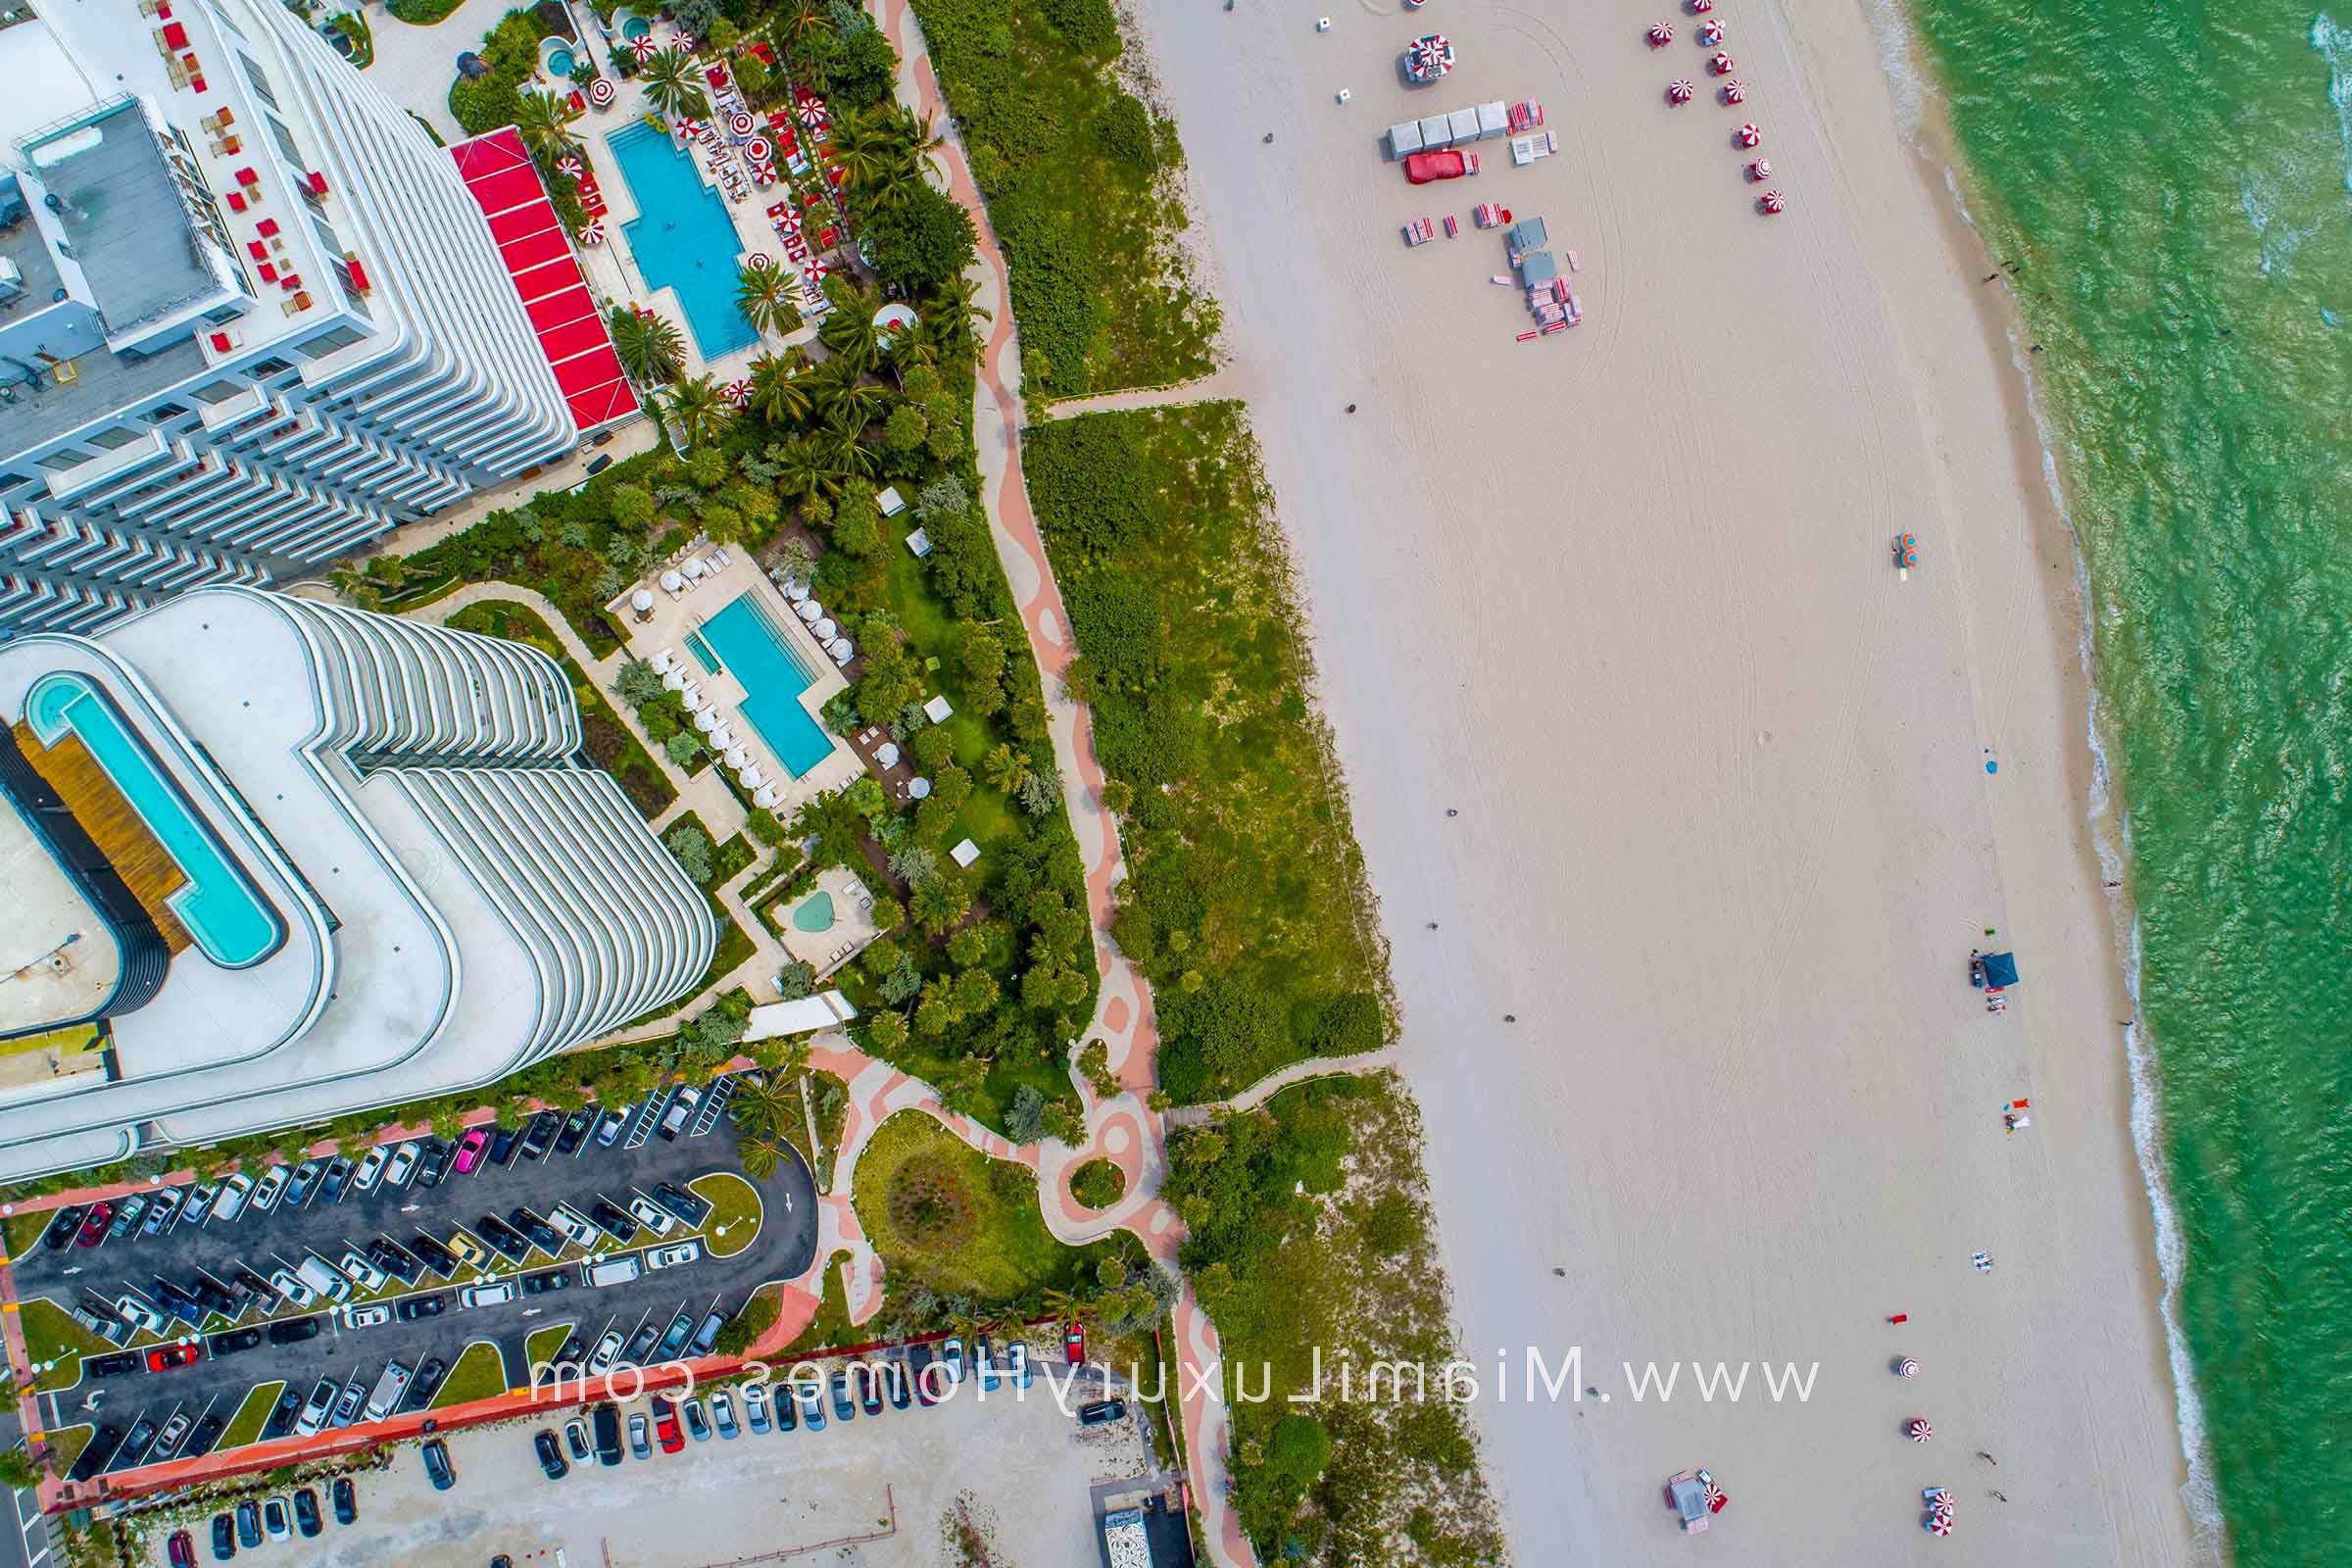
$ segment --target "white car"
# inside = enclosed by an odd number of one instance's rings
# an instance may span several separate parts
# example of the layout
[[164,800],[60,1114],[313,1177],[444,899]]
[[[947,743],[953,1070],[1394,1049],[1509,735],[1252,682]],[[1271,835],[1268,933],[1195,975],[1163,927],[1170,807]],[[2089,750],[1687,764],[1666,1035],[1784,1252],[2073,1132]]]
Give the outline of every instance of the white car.
[[389,1155],[381,1146],[369,1150],[358,1165],[351,1182],[352,1191],[365,1192],[372,1189],[383,1174]]
[[213,1206],[212,1218],[224,1222],[233,1220],[237,1217],[254,1186],[254,1178],[241,1172],[227,1178],[221,1185]]
[[676,1226],[675,1218],[644,1197],[634,1197],[628,1204],[629,1212],[657,1237],[666,1237]]
[[340,1270],[363,1290],[371,1293],[382,1289],[387,1277],[356,1250],[348,1250],[339,1263]]
[[282,1165],[271,1167],[260,1180],[250,1200],[251,1205],[256,1211],[267,1212],[272,1208],[284,1191],[290,1179],[288,1169]]
[[421,1144],[417,1140],[400,1144],[392,1152],[381,1179],[386,1188],[397,1188],[407,1183],[414,1172],[421,1153]]
[[556,1204],[548,1215],[551,1224],[572,1244],[585,1249],[593,1249],[603,1238],[602,1232],[564,1204]]
[[290,1539],[290,1505],[283,1496],[271,1496],[265,1501],[263,1508],[266,1533],[270,1541],[280,1542]]
[[624,1337],[617,1329],[607,1332],[598,1343],[587,1364],[587,1373],[591,1376],[601,1375],[613,1365],[624,1344]]
[[316,1302],[316,1294],[286,1270],[278,1269],[270,1276],[269,1283],[289,1304],[299,1308],[307,1308]]
[[647,1249],[643,1254],[645,1267],[650,1270],[689,1264],[703,1255],[700,1242],[689,1240],[668,1246]]
[[123,1318],[143,1333],[161,1335],[165,1333],[166,1323],[162,1315],[137,1296],[125,1295],[118,1302],[119,1311]]
[[515,1287],[509,1283],[499,1283],[464,1287],[459,1293],[460,1303],[465,1307],[473,1308],[505,1304],[516,1298]]
[[354,1329],[380,1326],[391,1321],[391,1308],[378,1304],[346,1308],[343,1314],[346,1325]]

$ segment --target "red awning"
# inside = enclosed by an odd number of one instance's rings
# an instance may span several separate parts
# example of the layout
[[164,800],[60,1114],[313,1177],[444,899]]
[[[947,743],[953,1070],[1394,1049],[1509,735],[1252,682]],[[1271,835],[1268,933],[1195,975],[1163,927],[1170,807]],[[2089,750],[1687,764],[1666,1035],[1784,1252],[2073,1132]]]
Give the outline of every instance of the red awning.
[[328,188],[326,177],[321,172],[310,172],[307,176],[309,187],[314,195],[324,196]]
[[352,290],[359,293],[368,293],[370,285],[362,263],[355,258],[346,263],[345,268]]
[[265,238],[275,236],[279,231],[279,225],[275,220],[265,218],[256,224],[256,231]]
[[174,51],[186,50],[189,46],[189,35],[184,25],[176,22],[169,22],[163,28],[164,40],[168,47]]
[[247,248],[249,253],[255,260],[267,260],[270,254],[268,247],[260,240],[248,241]]
[[510,127],[451,147],[450,154],[482,213],[576,426],[584,432],[635,412],[637,404],[581,273],[571,246],[516,129]]
[[237,169],[234,176],[237,182],[242,185],[256,185],[260,182],[258,172],[253,169],[249,167]]

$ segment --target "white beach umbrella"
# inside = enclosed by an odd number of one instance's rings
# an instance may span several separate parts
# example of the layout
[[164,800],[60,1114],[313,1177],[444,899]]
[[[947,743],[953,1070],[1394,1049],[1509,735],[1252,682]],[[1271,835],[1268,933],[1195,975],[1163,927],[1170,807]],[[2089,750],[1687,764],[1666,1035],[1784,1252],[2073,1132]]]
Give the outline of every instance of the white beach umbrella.
[[688,687],[679,693],[680,703],[690,712],[697,712],[707,708],[707,702],[689,682]]
[[696,728],[707,734],[715,730],[720,722],[714,706],[705,706],[696,712],[695,719]]
[[910,781],[907,788],[909,797],[918,800],[928,798],[932,791],[932,785],[927,778],[918,776]]
[[737,745],[737,738],[728,721],[721,719],[711,732],[711,743],[714,748],[723,752]]
[[740,769],[751,764],[751,757],[747,750],[739,744],[725,749],[723,760],[731,768]]
[[829,642],[839,635],[839,629],[832,617],[821,617],[811,624],[811,631],[820,643]]
[[901,752],[896,743],[886,741],[876,748],[875,759],[884,768],[896,766],[901,759]]
[[760,788],[754,794],[754,804],[763,808],[771,808],[781,801],[781,794],[770,784]]
[[809,598],[797,603],[795,612],[803,621],[811,623],[823,616],[822,605],[813,598]]
[[689,683],[683,671],[674,665],[662,673],[662,684],[665,689],[674,692],[683,692]]
[[657,674],[668,675],[676,666],[676,658],[672,650],[664,649],[657,652],[650,661],[651,666]]
[[680,591],[684,586],[684,578],[675,569],[664,569],[659,579],[660,585],[663,590],[674,593]]
[[855,645],[847,636],[833,638],[826,651],[839,661],[846,661],[855,655]]
[[641,588],[634,591],[630,598],[631,609],[640,612],[652,611],[656,602],[654,596],[650,591]]
[[682,564],[681,568],[686,578],[699,580],[707,574],[708,568],[699,558],[688,558]]
[[745,788],[756,789],[765,781],[765,776],[756,763],[740,768],[737,773],[738,780]]
[[796,604],[806,600],[810,593],[808,585],[796,578],[786,577],[781,584],[782,590],[787,599]]

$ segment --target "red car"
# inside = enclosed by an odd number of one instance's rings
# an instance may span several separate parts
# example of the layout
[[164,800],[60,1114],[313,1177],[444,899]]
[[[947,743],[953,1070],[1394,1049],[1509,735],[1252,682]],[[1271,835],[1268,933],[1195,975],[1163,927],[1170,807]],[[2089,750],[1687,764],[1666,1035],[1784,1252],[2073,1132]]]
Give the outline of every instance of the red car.
[[150,1349],[145,1357],[149,1372],[160,1372],[192,1364],[203,1358],[201,1348],[192,1344],[160,1347]]
[[662,1451],[674,1454],[682,1449],[684,1442],[674,1405],[666,1397],[657,1397],[653,1402],[658,1441]]
[[484,1152],[490,1140],[489,1130],[477,1128],[466,1133],[462,1140],[457,1152],[455,1169],[461,1174],[472,1173],[482,1161]]
[[184,1529],[176,1532],[169,1539],[168,1547],[169,1561],[172,1568],[195,1568],[196,1560],[190,1532]]
[[1075,1366],[1083,1364],[1086,1357],[1086,1345],[1083,1325],[1075,1320],[1066,1324],[1064,1337],[1065,1358],[1067,1365]]
[[116,1207],[112,1202],[99,1202],[90,1207],[75,1236],[75,1245],[80,1248],[92,1248],[105,1238]]
[[1442,150],[1410,154],[1403,163],[1409,183],[1416,185],[1476,174],[1479,170],[1477,155],[1453,150]]

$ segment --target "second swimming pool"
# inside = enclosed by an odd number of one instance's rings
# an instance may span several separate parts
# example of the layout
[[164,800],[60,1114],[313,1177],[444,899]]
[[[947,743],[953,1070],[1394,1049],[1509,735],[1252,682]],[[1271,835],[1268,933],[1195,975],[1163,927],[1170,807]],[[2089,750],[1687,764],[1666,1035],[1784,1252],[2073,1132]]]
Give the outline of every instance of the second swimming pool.
[[833,741],[801,704],[798,698],[817,679],[817,671],[792,643],[790,632],[773,621],[753,593],[742,594],[701,626],[701,637],[747,691],[741,714],[759,733],[793,777],[804,776],[832,753]]
[[721,197],[703,183],[690,155],[678,149],[666,134],[640,122],[611,134],[607,141],[629,186],[640,217],[622,226],[638,268],[649,289],[674,288],[699,351],[707,361],[755,344],[758,336],[736,310],[737,259],[744,247]]

